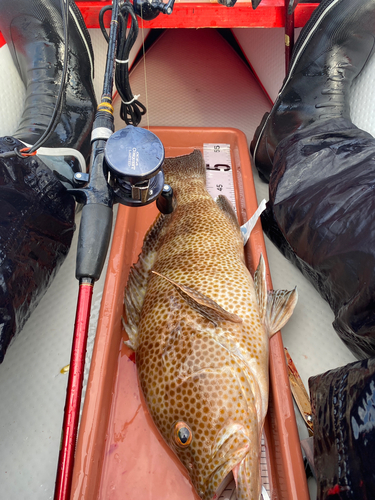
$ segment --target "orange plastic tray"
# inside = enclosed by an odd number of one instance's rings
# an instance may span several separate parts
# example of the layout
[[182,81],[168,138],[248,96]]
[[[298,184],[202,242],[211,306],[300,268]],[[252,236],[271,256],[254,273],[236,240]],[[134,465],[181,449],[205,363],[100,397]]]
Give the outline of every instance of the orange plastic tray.
[[[149,415],[138,386],[134,353],[123,344],[123,331],[121,319],[123,312],[123,296],[130,267],[138,258],[145,233],[157,215],[157,207],[153,204],[139,209],[119,206],[111,249],[85,400],[77,445],[71,499],[78,500],[161,500],[198,500],[183,468],[161,438]],[[267,451],[267,465],[272,499],[305,500],[309,499],[286,367],[281,334],[277,333],[270,341],[270,399],[269,410],[265,424],[265,444]],[[252,174],[246,136],[237,129],[205,128],[179,128],[155,127],[151,129],[163,142],[167,157],[190,153],[193,149],[203,149],[203,143],[230,143],[237,210],[241,225],[253,214],[258,206]],[[258,262],[260,253],[264,254],[268,266],[261,224],[259,220],[245,249],[248,266],[253,273]],[[269,287],[273,286],[268,271]]]

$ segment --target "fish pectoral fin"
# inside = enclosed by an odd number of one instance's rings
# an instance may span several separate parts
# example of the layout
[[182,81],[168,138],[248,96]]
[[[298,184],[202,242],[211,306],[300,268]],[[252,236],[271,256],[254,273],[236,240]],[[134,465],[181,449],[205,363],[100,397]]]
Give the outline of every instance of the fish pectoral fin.
[[242,323],[242,318],[235,314],[227,311],[220,306],[213,300],[200,292],[193,289],[187,286],[179,284],[173,280],[155,271],[151,272],[163,278],[172,284],[180,295],[189,305],[193,309],[215,325],[215,327],[222,321],[229,321],[235,323]]
[[264,323],[266,328],[269,333],[270,337],[284,326],[291,316],[297,302],[298,296],[297,290],[295,287],[292,291],[282,290],[269,291],[267,299],[267,311],[265,321]]
[[267,291],[266,272],[266,268],[264,259],[261,253],[258,266],[254,274],[254,284],[259,310],[260,319],[263,323],[266,317],[267,307]]

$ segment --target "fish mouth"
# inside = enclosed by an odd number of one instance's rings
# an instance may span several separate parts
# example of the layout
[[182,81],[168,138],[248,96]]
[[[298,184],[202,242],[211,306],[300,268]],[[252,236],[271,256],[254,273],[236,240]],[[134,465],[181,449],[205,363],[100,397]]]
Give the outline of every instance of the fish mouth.
[[199,493],[203,500],[217,500],[227,486],[233,479],[233,470],[237,468],[245,459],[248,454],[250,445],[250,439],[242,425],[236,423],[232,423],[222,430],[218,436],[212,451],[211,458],[207,464],[208,473],[204,481],[204,485]]
[[235,482],[234,478],[233,471],[230,471],[223,480],[219,487],[218,487],[216,492],[212,498],[212,500],[218,500],[223,493],[228,489],[228,490],[232,491],[235,486]]
[[210,459],[206,465],[206,473],[205,478],[201,484],[198,492],[203,500],[218,500],[221,495],[233,478],[235,482],[237,497],[241,499],[248,498],[260,498],[261,485],[259,463],[259,452],[260,444],[257,429],[249,433],[247,429],[242,425],[231,420],[218,434],[214,443]]
[[[235,500],[239,497],[238,492],[238,487],[234,471],[230,471],[224,479],[218,488],[216,492],[212,498],[212,500],[219,500],[228,499]],[[266,488],[262,484],[261,488],[261,492],[259,494],[259,500],[271,500]]]
[[[237,485],[234,478],[233,470],[230,465],[228,468],[225,463],[220,471],[216,470],[210,477],[208,481],[207,487],[206,494],[202,495],[202,499],[207,500],[218,500],[228,487],[230,490],[237,489]],[[217,482],[213,480],[213,476],[219,472],[221,475],[218,486],[214,487],[213,485],[215,482],[217,486]]]
[[[217,491],[212,500],[217,500],[226,499],[237,500],[237,491],[235,497],[233,496],[233,492],[236,488],[236,484],[233,473],[229,473],[222,483],[219,487]],[[269,495],[267,491],[263,485],[260,493],[259,500],[271,500]],[[223,498],[220,496],[224,494]]]

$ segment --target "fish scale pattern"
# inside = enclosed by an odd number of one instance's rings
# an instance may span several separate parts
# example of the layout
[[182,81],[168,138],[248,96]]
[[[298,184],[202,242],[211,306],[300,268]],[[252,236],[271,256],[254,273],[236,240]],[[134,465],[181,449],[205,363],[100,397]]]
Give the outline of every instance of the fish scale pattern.
[[[136,360],[140,383],[154,421],[167,442],[177,454],[189,472],[191,479],[202,499],[211,499],[225,476],[241,461],[239,477],[245,475],[251,478],[252,490],[249,498],[259,498],[259,466],[260,436],[267,407],[268,391],[268,337],[260,321],[253,281],[244,263],[243,244],[238,225],[218,207],[204,187],[205,166],[198,151],[186,157],[167,160],[164,165],[166,180],[173,187],[177,200],[177,208],[163,227],[164,234],[155,257],[154,270],[162,275],[151,274],[138,323]],[[214,301],[226,311],[236,315],[236,322],[228,320],[214,322],[203,308],[191,307],[190,301],[185,300],[169,280],[193,289],[192,303],[207,295],[213,301],[206,301],[215,316]],[[181,423],[186,424],[191,431],[193,439],[188,447],[175,440],[175,426]],[[145,248],[155,248],[151,245],[146,237]],[[127,317],[135,313],[127,306]],[[157,233],[151,229],[149,236],[158,237]],[[242,499],[243,491],[237,498]],[[142,251],[142,259],[147,258]]]

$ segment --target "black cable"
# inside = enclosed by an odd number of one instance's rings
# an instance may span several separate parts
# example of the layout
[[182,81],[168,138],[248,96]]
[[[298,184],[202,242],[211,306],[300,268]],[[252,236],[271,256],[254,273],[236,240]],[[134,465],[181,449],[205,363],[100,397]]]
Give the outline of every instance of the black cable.
[[[121,119],[127,123],[136,126],[140,123],[142,117],[146,112],[145,106],[136,99],[135,99],[130,86],[129,77],[129,70],[128,63],[116,63],[116,70],[115,75],[116,87],[120,96],[122,101],[121,105],[120,114]],[[121,12],[124,22],[120,24],[120,32],[123,31],[122,39],[119,44],[117,60],[121,61],[125,61],[129,59],[130,52],[137,38],[139,31],[138,22],[131,3],[127,2],[121,6]],[[129,15],[131,24],[127,36],[126,34]]]
[[30,154],[34,152],[46,142],[54,130],[59,119],[60,119],[61,111],[62,98],[65,92],[67,75],[68,66],[69,44],[69,34],[68,30],[69,18],[69,0],[65,4],[65,0],[60,0],[60,4],[62,16],[64,43],[65,48],[64,55],[63,67],[60,85],[58,94],[55,105],[54,110],[47,128],[40,138],[38,140],[26,153]]
[[29,154],[35,151],[46,142],[54,130],[61,115],[61,110],[62,98],[65,92],[68,66],[69,44],[69,33],[68,29],[69,21],[69,1],[60,0],[64,37],[64,44],[65,48],[64,53],[63,69],[61,79],[59,90],[55,105],[54,110],[47,128],[40,138],[38,140],[30,149],[27,154]]
[[[61,115],[62,102],[62,98],[65,92],[68,66],[69,44],[69,34],[68,30],[69,18],[69,1],[60,0],[60,5],[62,17],[64,44],[65,45],[63,67],[59,90],[53,112],[49,123],[46,129],[42,135],[33,146],[30,147],[24,154],[16,148],[13,153],[16,155],[23,157],[32,154],[46,142],[54,130]],[[7,152],[5,156],[10,156],[12,152]]]
[[99,25],[103,35],[107,43],[109,42],[109,36],[106,30],[104,23],[104,15],[108,10],[112,10],[112,5],[107,5],[100,10],[99,17]]
[[[112,97],[114,78],[114,73],[115,61],[117,50],[118,29],[119,19],[119,2],[116,1],[101,10],[99,16],[99,21],[103,35],[105,33],[105,38],[108,44],[103,86],[102,97],[106,102],[112,102]],[[111,17],[110,32],[108,36],[106,33],[103,22],[104,15],[109,9],[111,12]]]
[[[120,6],[118,35],[117,46],[115,76],[115,82],[117,90],[121,99],[120,117],[128,125],[132,125],[137,126],[140,122],[142,117],[146,112],[145,106],[136,99],[133,94],[130,86],[129,77],[129,58],[130,52],[136,40],[139,31],[138,22],[131,3],[127,1]],[[99,23],[102,33],[108,43],[108,36],[104,24],[104,13],[108,10],[112,10],[109,4],[101,10],[99,17]],[[130,18],[130,28],[127,27]]]

